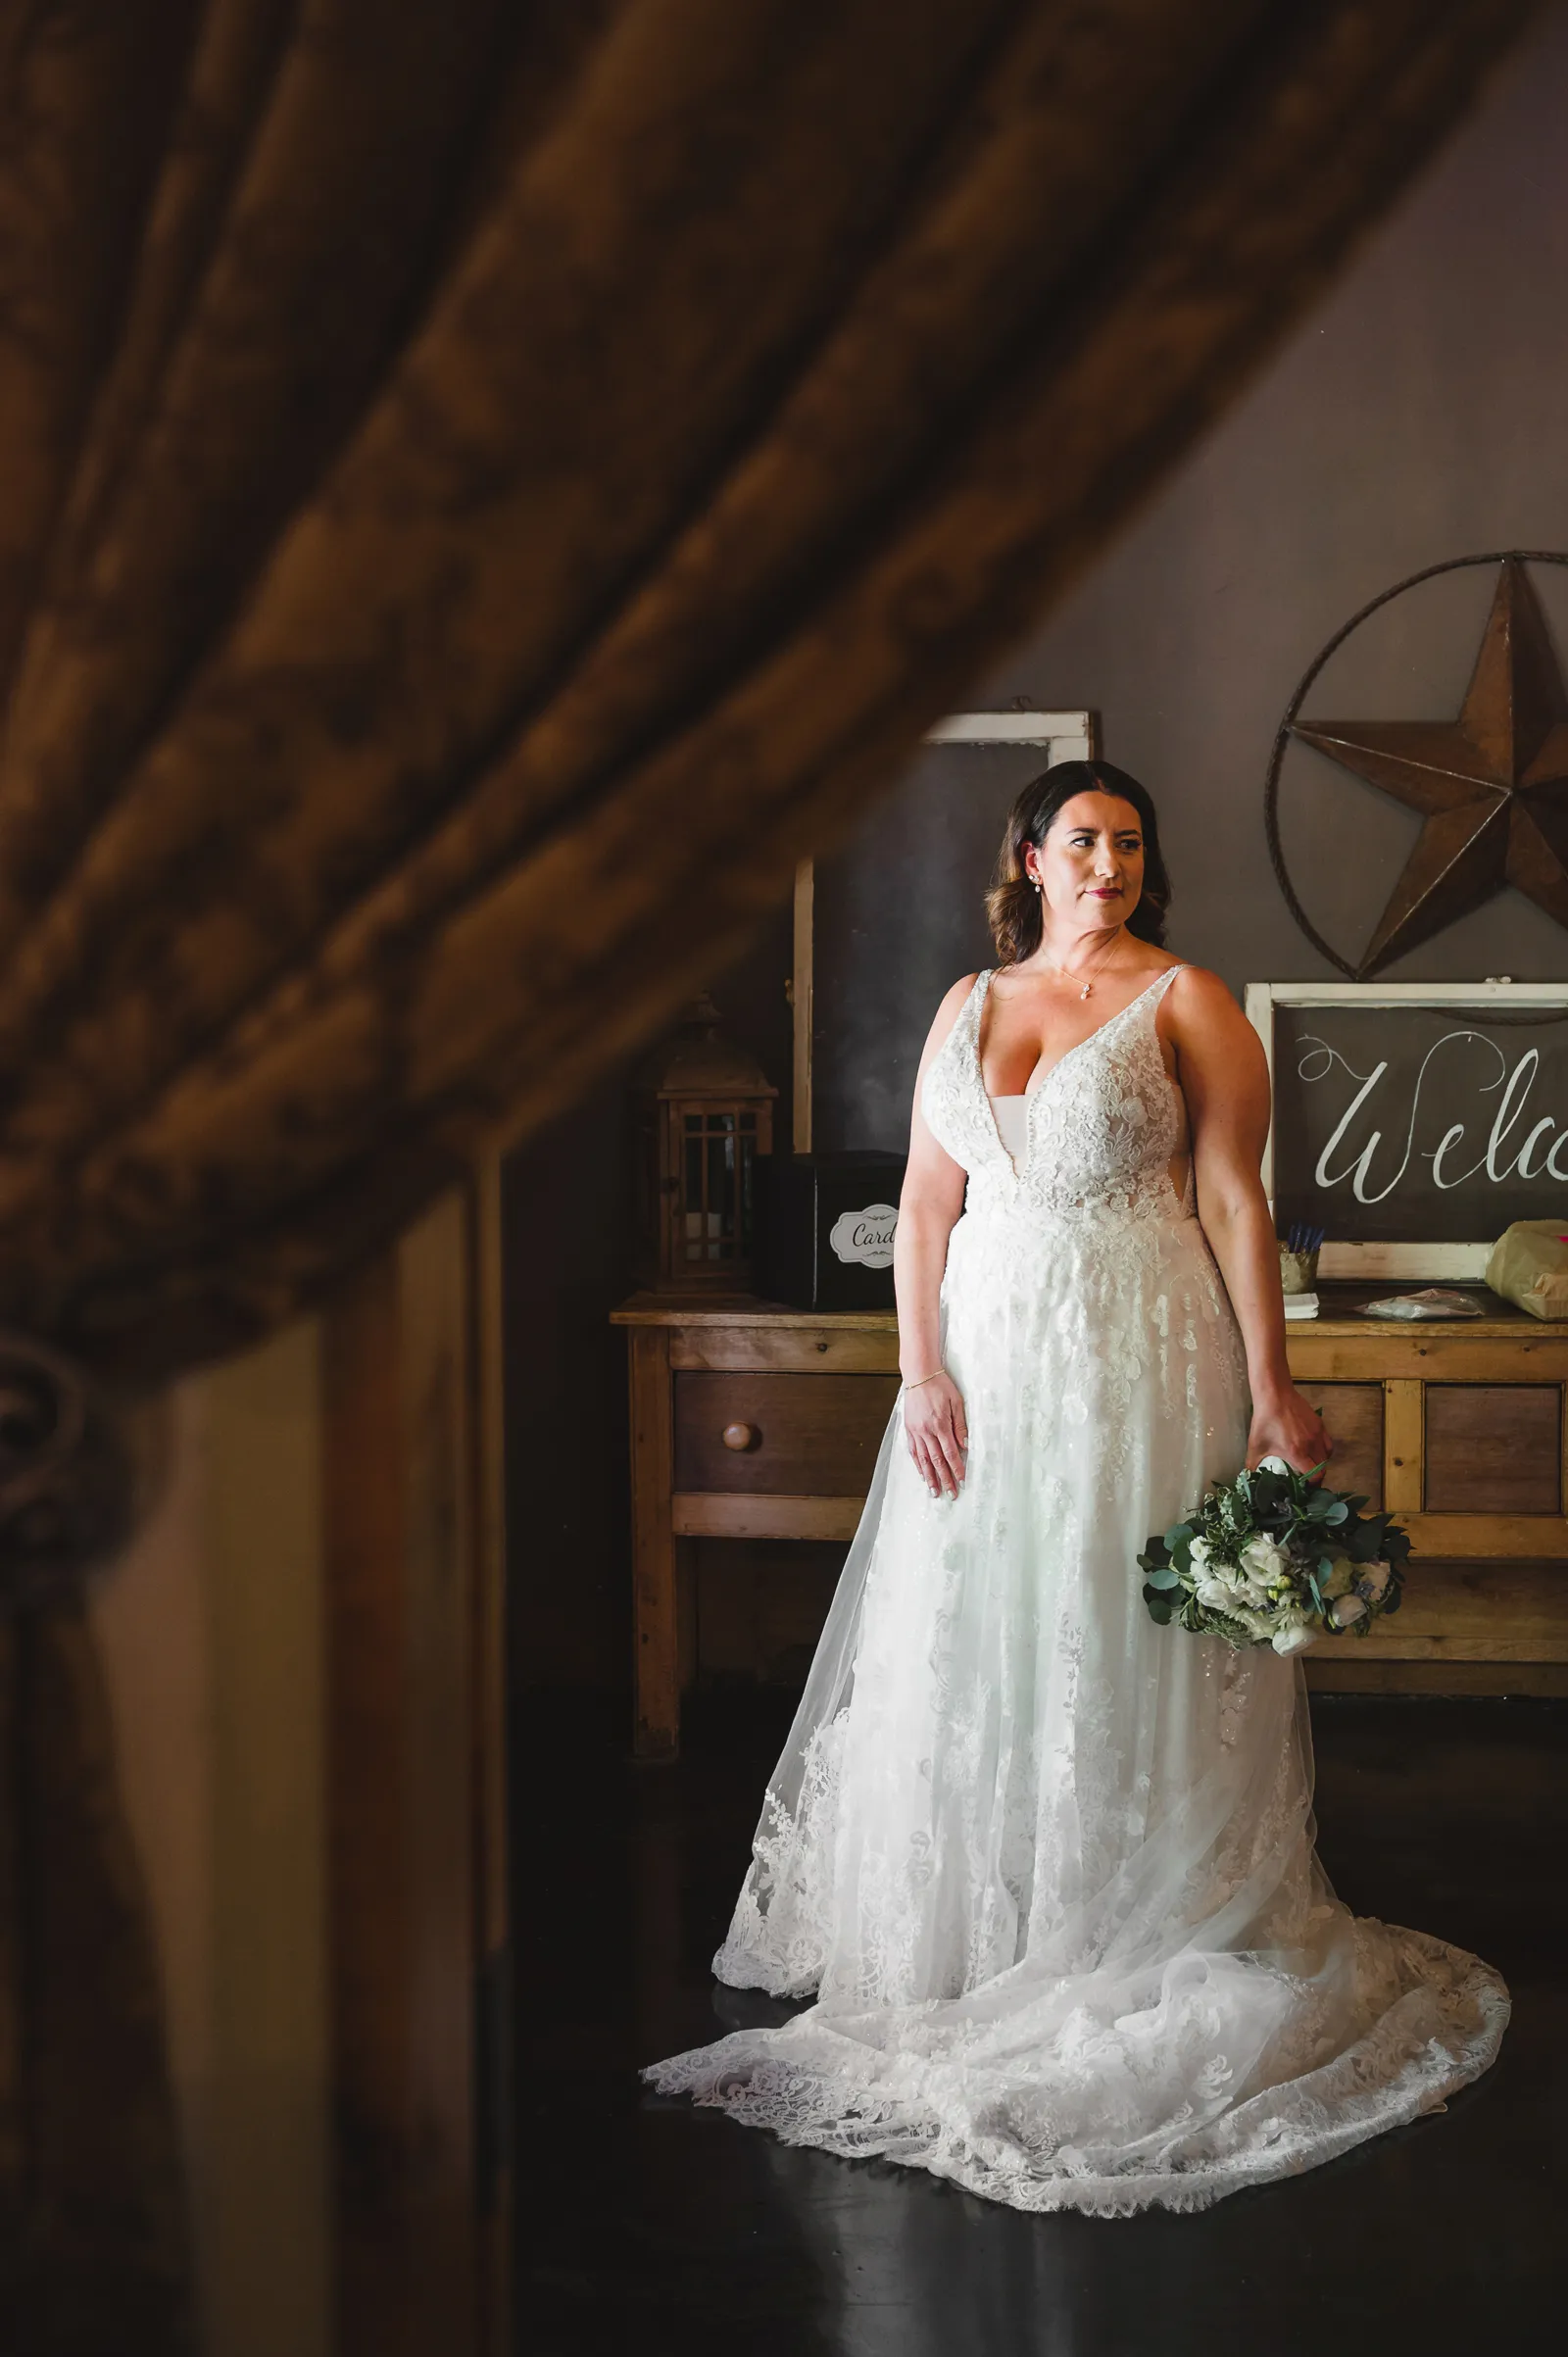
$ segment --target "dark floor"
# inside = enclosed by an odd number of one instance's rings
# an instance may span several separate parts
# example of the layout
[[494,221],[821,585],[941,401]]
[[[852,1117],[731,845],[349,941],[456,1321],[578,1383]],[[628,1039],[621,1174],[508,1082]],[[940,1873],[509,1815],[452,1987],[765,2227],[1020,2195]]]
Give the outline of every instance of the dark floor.
[[914,2172],[782,2147],[760,2133],[645,2092],[633,2065],[717,2036],[751,2000],[714,1989],[708,1968],[745,1864],[760,1792],[788,1719],[777,1696],[692,1710],[685,1758],[675,1768],[630,1768],[619,1732],[577,1700],[532,1705],[521,1919],[533,1932],[522,1995],[520,2345],[542,2357],[1468,2357],[1477,2344],[1524,2357],[1560,2344],[1565,2284],[1562,2166],[1568,2099],[1568,1702],[1322,1697],[1315,1706],[1321,1853],[1349,1904],[1469,1944],[1506,1973],[1516,2007],[1498,2066],[1440,2115],[1379,2139],[1304,2177],[1237,2195],[1197,2216],[1107,2221],[1017,2215]]

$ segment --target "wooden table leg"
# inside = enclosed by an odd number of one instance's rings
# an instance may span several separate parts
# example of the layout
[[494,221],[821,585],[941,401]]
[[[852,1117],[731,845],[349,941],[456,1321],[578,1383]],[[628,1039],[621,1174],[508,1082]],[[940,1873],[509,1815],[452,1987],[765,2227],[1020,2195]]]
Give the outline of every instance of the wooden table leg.
[[696,1684],[698,1672],[698,1608],[697,1541],[683,1536],[675,1544],[676,1591],[678,1642],[678,1689],[681,1705]]
[[678,1753],[680,1698],[676,1540],[671,1526],[673,1479],[673,1419],[668,1329],[639,1327],[629,1332],[636,1711],[634,1748],[639,1758],[672,1758]]

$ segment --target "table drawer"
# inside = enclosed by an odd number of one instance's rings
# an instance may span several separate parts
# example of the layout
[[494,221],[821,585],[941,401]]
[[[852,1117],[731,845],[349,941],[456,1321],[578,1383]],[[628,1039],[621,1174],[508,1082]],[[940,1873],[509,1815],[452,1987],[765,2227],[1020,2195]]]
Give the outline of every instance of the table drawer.
[[872,1375],[688,1372],[673,1377],[676,1492],[778,1493],[839,1497],[864,1495],[899,1386],[897,1377]]
[[1374,1512],[1383,1505],[1385,1398],[1383,1385],[1303,1381],[1298,1389],[1320,1411],[1334,1447],[1324,1479],[1335,1490],[1366,1495]]
[[1488,1386],[1428,1382],[1425,1392],[1425,1504],[1427,1512],[1553,1515],[1561,1511],[1562,1490],[1561,1437],[1563,1411],[1561,1387],[1518,1384]]

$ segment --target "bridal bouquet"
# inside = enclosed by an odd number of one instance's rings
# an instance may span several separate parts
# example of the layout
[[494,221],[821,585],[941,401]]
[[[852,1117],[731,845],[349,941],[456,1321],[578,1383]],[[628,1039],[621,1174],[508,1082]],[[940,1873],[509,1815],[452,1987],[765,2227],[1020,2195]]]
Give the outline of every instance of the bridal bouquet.
[[1187,1631],[1216,1636],[1235,1648],[1267,1643],[1281,1655],[1302,1649],[1324,1633],[1365,1635],[1374,1618],[1397,1610],[1411,1544],[1386,1513],[1365,1515],[1366,1498],[1322,1488],[1275,1455],[1225,1483],[1213,1483],[1200,1504],[1161,1536],[1152,1535],[1138,1561],[1147,1577],[1143,1595],[1152,1619],[1163,1626],[1174,1619]]

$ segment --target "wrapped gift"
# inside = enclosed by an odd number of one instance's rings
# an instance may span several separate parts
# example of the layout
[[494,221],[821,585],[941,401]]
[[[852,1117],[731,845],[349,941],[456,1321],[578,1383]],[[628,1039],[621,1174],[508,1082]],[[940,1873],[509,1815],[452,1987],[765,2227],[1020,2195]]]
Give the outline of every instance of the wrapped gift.
[[1494,1248],[1487,1266],[1486,1281],[1494,1293],[1541,1319],[1568,1319],[1568,1233],[1560,1217],[1520,1221],[1510,1224]]

